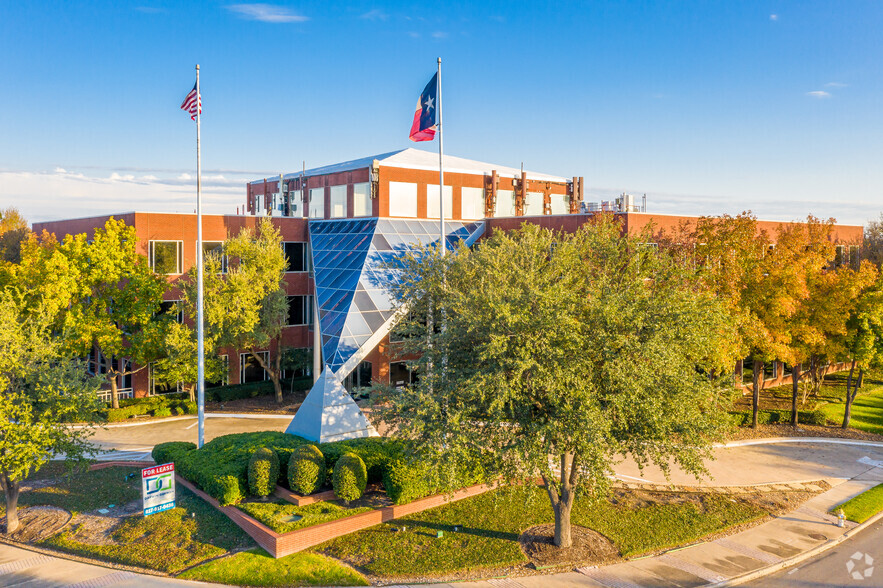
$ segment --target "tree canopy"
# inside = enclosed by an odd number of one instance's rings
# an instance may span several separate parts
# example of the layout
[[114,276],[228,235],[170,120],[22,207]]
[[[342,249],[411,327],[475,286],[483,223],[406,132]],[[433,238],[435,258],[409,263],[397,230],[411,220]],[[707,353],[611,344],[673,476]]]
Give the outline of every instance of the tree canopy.
[[715,351],[732,331],[727,312],[719,300],[699,287],[692,271],[646,244],[650,235],[622,236],[620,224],[609,215],[602,215],[573,234],[556,233],[528,224],[511,233],[497,231],[473,250],[463,248],[441,259],[432,247],[404,257],[394,294],[404,318],[396,329],[405,334],[404,353],[422,352],[416,363],[420,378],[416,384],[392,393],[387,418],[434,464],[441,486],[452,464],[489,464],[508,479],[526,481],[542,478],[556,515],[555,544],[570,546],[570,512],[576,492],[603,494],[616,457],[629,453],[642,467],[653,462],[667,472],[672,461],[687,471],[701,475],[710,444],[724,427],[725,388],[709,374],[722,373],[725,366]]

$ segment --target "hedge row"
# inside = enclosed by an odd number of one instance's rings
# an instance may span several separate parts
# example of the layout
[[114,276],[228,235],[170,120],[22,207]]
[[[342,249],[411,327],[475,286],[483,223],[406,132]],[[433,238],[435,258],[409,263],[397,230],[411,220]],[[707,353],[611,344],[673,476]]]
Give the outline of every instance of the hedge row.
[[121,400],[119,409],[108,408],[100,412],[107,422],[119,422],[135,416],[150,414],[157,417],[197,413],[197,404],[188,400],[180,398],[179,395],[170,395],[166,396],[154,396],[143,398]]
[[[274,389],[272,381],[264,381],[210,388],[205,391],[207,401],[222,402],[227,402],[238,399],[253,398],[260,396],[269,395],[274,393]],[[305,390],[310,389],[313,384],[312,377],[299,378],[282,380],[282,387],[284,391],[292,389],[299,390]]]
[[[760,410],[758,413],[758,424],[790,423],[792,414],[790,410]],[[816,409],[811,411],[798,411],[798,419],[800,424],[815,425],[825,425],[827,421],[825,413],[820,409]],[[753,420],[751,410],[739,412],[731,413],[735,426],[747,426],[752,424]]]
[[[279,462],[278,485],[290,488],[288,467],[295,449],[306,445],[314,445],[299,437],[281,432],[259,432],[234,434],[217,437],[196,451],[191,444],[169,443],[158,444],[154,449],[154,460],[158,463],[175,462],[178,472],[224,505],[238,503],[249,495],[248,463],[256,449],[265,448],[275,451]],[[389,498],[396,504],[403,504],[451,488],[465,487],[482,481],[486,476],[481,468],[471,470],[461,469],[446,476],[445,489],[432,480],[437,478],[426,464],[409,459],[401,442],[376,437],[368,438],[321,444],[318,448],[324,456],[325,473],[323,477],[332,482],[335,466],[344,454],[351,453],[361,459],[366,468],[366,482],[382,482]]]

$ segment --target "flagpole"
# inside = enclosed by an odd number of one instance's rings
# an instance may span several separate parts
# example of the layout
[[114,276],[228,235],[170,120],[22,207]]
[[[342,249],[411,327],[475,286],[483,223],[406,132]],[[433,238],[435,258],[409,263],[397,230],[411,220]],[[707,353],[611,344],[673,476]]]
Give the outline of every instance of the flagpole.
[[445,222],[444,195],[443,150],[442,127],[442,101],[441,78],[441,58],[439,57],[437,61],[437,101],[438,123],[437,128],[439,140],[439,173],[440,181],[439,185],[440,211],[440,257],[444,257],[446,250],[446,241]]
[[198,447],[201,448],[204,444],[204,394],[205,390],[204,381],[204,311],[203,288],[203,257],[202,234],[201,195],[201,163],[200,140],[201,116],[201,97],[199,81],[199,65],[196,64],[196,84],[197,160],[197,250],[196,254],[197,272],[197,336],[198,358],[197,379],[198,401]]

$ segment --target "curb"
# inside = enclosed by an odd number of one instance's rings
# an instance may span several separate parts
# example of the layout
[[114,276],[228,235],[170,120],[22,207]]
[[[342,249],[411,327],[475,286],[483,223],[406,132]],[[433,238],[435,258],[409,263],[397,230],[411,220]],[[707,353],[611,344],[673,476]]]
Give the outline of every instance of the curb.
[[821,443],[845,445],[851,445],[875,447],[883,447],[883,442],[868,441],[864,440],[839,438],[815,437],[778,437],[774,438],[749,439],[724,443],[713,444],[712,448],[726,448],[766,444],[789,443]]
[[847,531],[839,537],[830,540],[803,553],[782,561],[751,572],[712,584],[704,585],[710,588],[721,588],[741,585],[745,583],[794,566],[801,563],[834,547],[869,527],[883,518],[883,510],[863,523]]

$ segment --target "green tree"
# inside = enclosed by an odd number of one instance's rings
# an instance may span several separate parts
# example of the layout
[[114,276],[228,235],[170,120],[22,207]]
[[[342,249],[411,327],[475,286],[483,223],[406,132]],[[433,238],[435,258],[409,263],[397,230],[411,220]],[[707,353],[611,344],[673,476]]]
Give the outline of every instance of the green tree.
[[[21,482],[33,471],[37,470],[54,454],[63,454],[67,460],[78,460],[91,454],[92,448],[87,439],[91,434],[90,426],[73,428],[71,422],[93,422],[97,408],[97,382],[87,376],[83,364],[66,356],[60,344],[51,335],[52,316],[44,306],[33,307],[32,300],[25,302],[18,289],[6,287],[0,294],[0,483],[4,489],[6,504],[7,534],[19,528],[17,505]],[[53,276],[46,276],[48,282]]]
[[[428,467],[440,487],[450,486],[452,469],[490,464],[506,479],[531,483],[541,477],[555,514],[555,545],[571,546],[570,513],[577,493],[599,496],[605,492],[616,456],[630,454],[642,467],[653,462],[667,472],[672,462],[697,475],[703,472],[710,445],[724,426],[724,388],[707,375],[722,368],[708,357],[730,330],[727,313],[714,297],[698,289],[692,272],[644,244],[650,236],[627,237],[611,215],[605,215],[570,236],[527,225],[511,233],[499,231],[471,251],[464,248],[441,259],[433,247],[402,258],[400,277],[392,288],[401,310],[410,309],[396,329],[413,336],[404,338],[404,353],[422,353],[416,363],[420,379],[415,385],[391,393],[386,417],[434,467]],[[430,316],[443,317],[441,328],[433,328]]]
[[155,274],[149,267],[146,258],[136,252],[137,238],[134,229],[111,217],[102,229],[96,229],[91,242],[85,233],[66,237],[59,249],[67,258],[76,281],[70,309],[63,315],[63,331],[65,341],[75,355],[87,356],[94,348],[103,359],[105,382],[110,387],[112,407],[118,408],[118,378],[138,372],[163,353],[166,332],[171,321],[159,319],[163,297],[167,284],[164,278]]
[[876,219],[868,222],[864,230],[864,236],[861,248],[861,258],[869,261],[879,268],[883,267],[883,213]]
[[[876,272],[876,280],[866,284],[855,298],[855,303],[851,307],[843,341],[847,357],[852,361],[847,382],[844,416],[842,428],[848,428],[851,416],[852,405],[863,383],[864,374],[867,369],[883,367],[883,276]],[[855,374],[856,366],[860,371]]]
[[30,231],[26,220],[15,207],[10,207],[0,210],[0,261],[4,261],[10,263],[18,263],[21,258],[21,251],[22,243],[28,238]]
[[[226,275],[213,271],[204,271],[205,326],[208,333],[218,346],[246,350],[267,373],[273,382],[276,401],[282,404],[282,358],[281,335],[288,318],[288,304],[284,279],[286,263],[279,232],[268,218],[263,218],[256,232],[247,229],[226,240],[223,249],[229,260]],[[194,300],[192,291],[188,299]],[[267,356],[262,355],[264,350],[268,352]]]

